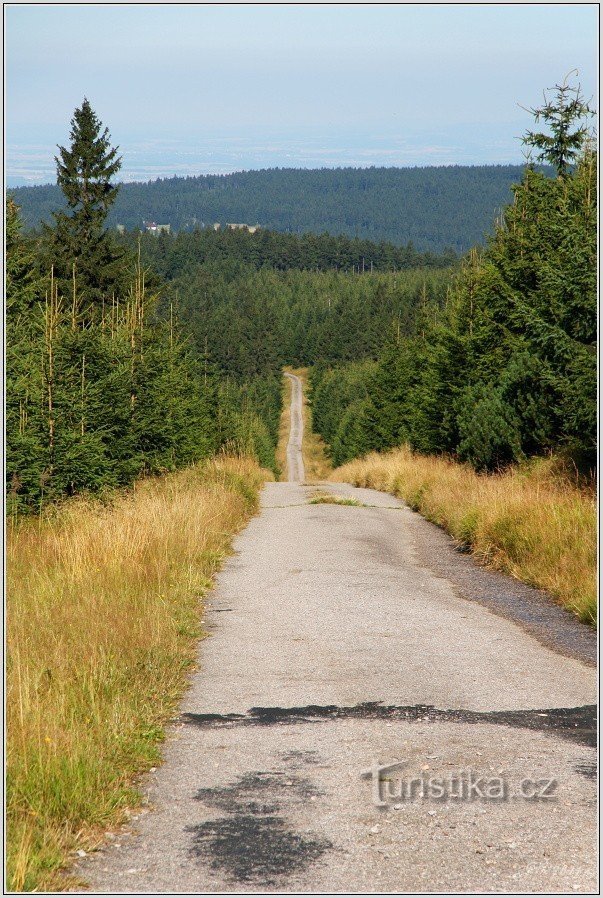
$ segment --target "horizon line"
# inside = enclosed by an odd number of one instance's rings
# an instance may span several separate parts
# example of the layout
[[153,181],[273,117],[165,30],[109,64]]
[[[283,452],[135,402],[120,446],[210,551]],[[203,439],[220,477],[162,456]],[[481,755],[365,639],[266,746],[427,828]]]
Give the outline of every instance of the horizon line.
[[[181,180],[214,177],[228,177],[239,174],[258,173],[280,171],[305,171],[309,172],[326,171],[334,171],[395,170],[437,169],[448,168],[485,168],[508,167],[520,168],[527,166],[528,162],[507,161],[505,162],[478,162],[470,163],[456,162],[433,164],[429,163],[408,165],[345,165],[323,166],[267,166],[259,168],[237,169],[230,171],[183,174],[179,173],[160,175],[147,179],[132,179],[126,180],[117,178],[114,183],[122,185],[135,184],[146,185],[165,180]],[[36,187],[49,187],[58,186],[56,181],[42,181],[35,183],[25,183],[9,187],[7,184],[7,189],[18,189]],[[12,178],[26,180],[18,175],[12,175],[6,172],[4,177],[7,181]]]

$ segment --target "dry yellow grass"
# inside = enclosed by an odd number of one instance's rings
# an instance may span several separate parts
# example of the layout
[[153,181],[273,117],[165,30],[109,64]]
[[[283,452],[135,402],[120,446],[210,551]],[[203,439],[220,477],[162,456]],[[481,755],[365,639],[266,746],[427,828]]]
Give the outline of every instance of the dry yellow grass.
[[583,621],[593,624],[596,619],[596,503],[592,491],[580,488],[558,473],[558,463],[553,459],[534,461],[528,466],[493,475],[479,475],[469,467],[440,457],[417,455],[405,447],[383,454],[374,453],[340,467],[332,479],[390,492],[406,501],[412,507],[470,547],[478,559],[531,585],[547,590]]
[[[288,480],[287,461],[287,447],[290,431],[291,383],[288,378],[282,377],[282,408],[279,425],[278,439],[275,454],[276,462],[278,470],[279,480],[283,482]],[[284,368],[285,371],[292,372],[291,368]]]
[[[304,429],[302,449],[305,471],[305,478],[307,483],[314,483],[329,479],[332,471],[332,467],[327,456],[324,443],[320,436],[312,431],[312,415],[307,396],[307,385],[308,369],[285,367],[285,371],[300,377],[303,387],[303,406],[302,411],[304,423]],[[279,478],[285,482],[288,478],[286,456],[286,449],[289,437],[290,424],[291,384],[288,378],[283,378],[283,408],[280,421],[279,438],[276,455],[278,465],[281,473]]]
[[320,504],[326,504],[342,506],[365,507],[361,502],[353,498],[348,498],[326,493],[318,489],[309,500],[309,504],[317,505]]
[[7,705],[8,743],[8,872],[10,890],[21,891],[64,888],[69,881],[60,874],[74,849],[93,845],[105,828],[119,823],[137,800],[131,777],[158,761],[162,730],[186,684],[187,672],[194,661],[196,640],[200,635],[200,600],[229,549],[231,537],[255,510],[259,487],[267,475],[248,459],[221,458],[160,479],[141,481],[132,492],[115,497],[109,505],[96,500],[73,500],[39,518],[8,526],[8,682]]

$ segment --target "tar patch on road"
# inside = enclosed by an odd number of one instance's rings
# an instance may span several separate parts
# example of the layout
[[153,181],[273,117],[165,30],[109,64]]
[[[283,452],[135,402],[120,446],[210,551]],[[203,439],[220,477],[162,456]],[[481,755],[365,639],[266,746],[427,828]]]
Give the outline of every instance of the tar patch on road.
[[326,720],[357,719],[414,722],[418,721],[500,725],[521,729],[528,729],[567,739],[590,747],[596,747],[597,733],[596,705],[587,705],[573,708],[533,709],[526,710],[478,712],[458,709],[442,710],[429,705],[399,706],[388,706],[378,702],[368,702],[349,707],[309,705],[304,707],[283,708],[279,707],[253,708],[244,714],[182,714],[181,721],[200,727],[213,728],[239,726],[264,726],[315,723]]
[[[284,772],[256,771],[246,774],[227,786],[200,789],[194,797],[206,806],[223,812],[223,816],[186,828],[193,836],[192,857],[208,862],[211,868],[227,876],[231,881],[252,884],[256,886],[275,886],[287,877],[302,871],[315,862],[332,846],[331,842],[314,833],[300,833],[291,826],[284,815],[287,808],[301,805],[321,794],[309,780]],[[309,758],[295,757],[295,761],[308,764]]]
[[320,759],[317,751],[313,750],[289,750],[291,751],[281,752],[279,754],[283,761],[287,762],[294,767],[298,768],[307,765],[317,765]]
[[574,767],[575,771],[588,779],[595,780],[597,779],[597,766],[596,762],[579,762]]

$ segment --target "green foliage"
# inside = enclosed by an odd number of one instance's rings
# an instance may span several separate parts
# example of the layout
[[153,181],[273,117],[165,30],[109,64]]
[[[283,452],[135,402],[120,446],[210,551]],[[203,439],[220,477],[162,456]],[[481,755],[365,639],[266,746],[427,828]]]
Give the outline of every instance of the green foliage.
[[[67,493],[129,483],[139,474],[172,469],[224,445],[254,454],[264,466],[274,469],[281,403],[281,370],[284,364],[310,365],[318,356],[330,363],[377,356],[393,319],[399,331],[406,332],[427,295],[442,303],[449,274],[443,261],[386,245],[378,247],[342,239],[316,238],[311,241],[268,233],[258,245],[257,235],[202,234],[125,238],[120,277],[128,290],[106,296],[96,308],[101,318],[90,316],[76,283],[75,303],[61,278],[53,277],[53,301],[38,310],[38,334],[41,341],[48,328],[44,315],[56,315],[52,340],[53,365],[52,385],[38,363],[27,361],[29,373],[38,371],[39,409],[52,394],[52,448],[49,422],[39,414],[40,441],[24,443],[20,452],[45,459],[38,445],[47,446],[47,459],[33,477],[43,480],[37,490],[16,490],[30,504]],[[387,273],[363,271],[304,270],[304,266],[328,269],[335,252],[340,263],[372,249],[381,263],[388,259],[405,270]],[[365,446],[369,427],[365,404],[343,422],[336,458],[348,458],[344,445]],[[166,280],[157,299],[147,288],[155,269]],[[190,335],[188,346],[173,336],[174,321]],[[408,269],[418,261],[434,267]],[[35,340],[26,351],[37,353]],[[298,255],[286,256],[296,244]],[[23,460],[19,473],[31,466]]]
[[[283,365],[310,366],[312,420],[337,465],[372,449],[383,450],[404,443],[424,453],[453,453],[486,471],[529,456],[562,450],[583,470],[594,466],[596,427],[596,159],[581,121],[588,112],[578,90],[562,85],[535,117],[550,126],[551,135],[530,132],[525,139],[556,167],[552,177],[528,164],[485,250],[472,250],[458,269],[452,252],[434,255],[445,246],[464,247],[468,210],[475,224],[494,184],[506,191],[513,169],[352,170],[311,172],[280,171],[158,182],[145,186],[157,220],[180,202],[180,226],[192,226],[191,233],[110,237],[104,226],[124,195],[134,208],[142,185],[126,185],[117,197],[111,179],[120,167],[117,153],[87,101],[73,115],[70,149],[60,148],[57,177],[68,204],[39,245],[22,234],[14,201],[7,205],[7,415],[8,489],[11,508],[30,507],[63,495],[130,483],[139,474],[172,470],[227,445],[252,454],[275,471]],[[353,202],[343,232],[379,237],[388,231],[411,236],[407,219],[400,215],[400,186],[425,250],[344,236],[194,229],[226,209],[228,220],[251,220],[304,232],[308,220],[323,228]],[[432,196],[442,231],[431,214],[425,218],[424,194]],[[460,239],[448,240],[453,219]],[[139,211],[123,222],[139,224]],[[457,218],[448,203],[455,195]]]
[[555,445],[556,437],[562,425],[562,421],[555,411],[557,399],[555,375],[549,364],[530,352],[529,343],[524,348],[517,350],[511,357],[499,379],[498,393],[505,408],[512,409],[514,414],[514,423],[517,433],[516,442],[521,448],[520,453],[529,456],[538,454]]
[[[388,240],[398,245],[412,244],[421,252],[441,253],[449,249],[460,255],[484,240],[484,235],[491,230],[494,215],[511,197],[511,185],[521,177],[521,166],[430,166],[406,168],[274,169],[195,177],[159,179],[148,183],[123,184],[107,220],[110,227],[120,223],[128,229],[139,229],[143,220],[152,219],[159,223],[170,223],[173,230],[193,230],[198,227],[212,228],[213,223],[242,222],[277,231],[305,234],[308,245],[325,238],[324,232],[372,241]],[[62,201],[58,188],[49,186],[15,188],[12,195],[22,207],[27,228],[39,227],[40,221],[48,221]],[[367,254],[364,265],[370,268],[370,259]]]
[[22,236],[22,226],[17,205],[9,198],[6,204],[6,275],[5,284],[6,310],[11,320],[16,320],[29,313],[39,296],[40,288],[40,283],[34,268],[34,248],[29,240]]
[[[367,385],[367,398],[363,406],[364,423],[363,430],[364,441],[369,443],[366,448],[384,451],[405,441],[408,436],[407,403],[409,391],[414,384],[416,374],[414,344],[407,338],[402,341],[396,333],[385,346],[374,369],[373,375]],[[346,459],[353,457],[348,450],[340,449],[339,455],[347,455]]]
[[335,420],[343,421],[357,397],[348,394],[345,366],[322,372],[312,379],[315,426],[340,459],[352,457],[361,443],[363,449],[385,449],[404,442],[425,453],[452,452],[481,470],[493,470],[532,455],[555,451],[568,455],[581,470],[592,471],[595,465],[596,433],[596,157],[587,142],[573,169],[560,178],[547,178],[529,165],[486,250],[469,254],[443,303],[433,296],[415,308],[413,331],[387,342],[364,389],[362,442],[355,433],[337,432]]
[[551,129],[551,134],[529,131],[523,139],[523,143],[540,151],[537,158],[553,166],[559,176],[566,177],[570,167],[583,148],[588,132],[585,120],[594,113],[582,97],[580,86],[574,87],[567,83],[567,77],[563,84],[554,86],[555,96],[553,100],[545,94],[545,101],[542,107],[530,110],[536,122],[543,121]]
[[356,457],[364,455],[371,447],[369,425],[367,418],[367,409],[369,400],[365,397],[352,402],[345,410],[335,434],[332,447],[332,456],[334,465],[340,465]]
[[[159,312],[166,318],[171,303],[199,355],[210,353],[221,381],[218,406],[220,440],[255,454],[263,465],[274,470],[281,398],[281,372],[283,365],[310,366],[319,358],[329,364],[377,356],[393,319],[402,331],[407,330],[425,293],[443,302],[449,270],[440,267],[444,261],[406,252],[387,245],[379,246],[328,237],[298,238],[290,235],[200,232],[188,234],[141,237],[141,257],[167,280]],[[328,270],[336,257],[340,265],[354,259],[361,249],[382,263],[388,251],[403,270],[383,274],[365,265],[365,271]],[[407,269],[418,260],[435,267]],[[135,235],[125,235],[124,242],[130,247]],[[348,427],[357,428],[357,422],[349,418]]]
[[310,375],[312,418],[314,427],[330,445],[334,443],[345,409],[355,401],[368,398],[368,385],[375,366],[372,362],[350,364],[338,369],[331,369],[324,366],[318,366],[311,371]]
[[104,227],[106,218],[119,190],[111,181],[122,165],[116,148],[111,148],[108,130],[103,128],[88,100],[84,99],[82,106],[76,109],[71,124],[71,144],[69,148],[59,147],[59,156],[55,157],[57,165],[57,183],[65,198],[67,209],[52,213],[55,220],[54,228],[45,227],[45,268],[53,267],[55,277],[59,280],[62,292],[66,292],[76,284],[80,292],[80,304],[85,308],[88,318],[99,319],[99,304],[114,292],[124,288],[123,274],[124,253]]
[[[449,269],[419,269],[388,274],[368,273],[357,275],[336,271],[322,272],[297,270],[275,271],[268,267],[257,268],[235,260],[197,262],[195,254],[183,255],[168,282],[161,308],[164,315],[171,300],[200,354],[210,347],[212,357],[222,374],[241,380],[267,375],[275,376],[284,365],[310,366],[318,359],[330,364],[377,356],[393,318],[405,331],[410,325],[424,285],[430,294],[443,299],[449,275]],[[153,238],[143,242],[143,251],[151,264],[155,265],[154,251],[161,241]]]
[[522,457],[518,418],[512,407],[503,400],[499,392],[490,390],[481,384],[466,389],[462,395],[462,401],[459,405],[458,424],[460,441],[457,448],[459,458],[464,461],[468,461],[478,470],[497,470]]
[[[60,147],[57,162],[58,181],[69,210],[56,213],[54,229],[47,228],[39,245],[22,236],[17,206],[9,199],[7,206],[7,485],[10,512],[32,509],[63,496],[130,484],[139,475],[166,472],[210,455],[226,443],[255,454],[265,465],[273,467],[280,409],[280,383],[272,373],[272,359],[259,316],[248,348],[249,370],[254,364],[265,379],[225,390],[204,339],[196,346],[181,337],[176,304],[167,296],[159,316],[158,276],[143,262],[140,244],[119,248],[103,226],[118,190],[111,182],[121,162],[87,99],[72,119],[71,148]],[[254,296],[246,294],[253,319]]]
[[20,491],[33,496],[40,492],[40,475],[46,469],[47,459],[43,427],[39,413],[44,401],[40,362],[32,348],[40,344],[43,332],[38,307],[44,286],[36,276],[34,251],[28,240],[22,237],[17,206],[8,199],[6,210],[6,402],[6,457],[13,462],[7,466],[7,486],[13,505]]
[[57,164],[57,182],[65,196],[68,205],[78,216],[78,222],[86,237],[85,227],[91,231],[102,227],[109,209],[117,195],[118,189],[111,184],[111,179],[121,167],[121,159],[117,157],[117,148],[110,148],[110,136],[107,128],[101,131],[102,125],[92,109],[88,100],[84,98],[82,106],[76,109],[72,120],[70,136],[72,141],[70,149],[59,147],[59,157],[54,157]]
[[275,451],[277,442],[282,400],[280,372],[256,377],[240,383],[231,378],[223,380],[219,387],[218,416],[218,426],[220,443],[240,452],[254,456],[262,466],[277,473]]
[[321,434],[330,447],[333,462],[337,465],[370,449],[369,422],[367,417],[369,386],[375,373],[375,362],[367,361],[362,363],[355,363],[334,369],[318,367],[311,371],[311,393],[312,417],[315,430]]
[[175,329],[173,321],[160,321],[156,315],[157,298],[146,291],[143,269],[136,269],[128,295],[106,304],[100,321],[92,322],[60,293],[60,282],[53,277],[37,278],[35,250],[20,233],[17,211],[10,200],[7,209],[7,256],[8,286],[7,319],[7,485],[10,511],[38,508],[42,502],[81,492],[128,484],[140,474],[167,471],[212,454],[220,442],[217,420],[218,389],[215,368],[206,360],[197,358]]
[[[411,243],[401,247],[386,241],[377,242],[344,236],[282,233],[262,228],[252,233],[244,229],[219,231],[208,229],[172,234],[145,234],[142,245],[145,260],[152,262],[155,269],[168,279],[173,279],[193,265],[212,263],[216,266],[231,268],[237,263],[257,269],[267,268],[279,271],[297,270],[316,271],[334,271],[356,274],[407,270],[415,268],[445,268],[457,259],[452,251],[436,254],[429,252],[418,252]],[[123,242],[129,246],[138,241],[138,232],[128,232],[123,235]]]

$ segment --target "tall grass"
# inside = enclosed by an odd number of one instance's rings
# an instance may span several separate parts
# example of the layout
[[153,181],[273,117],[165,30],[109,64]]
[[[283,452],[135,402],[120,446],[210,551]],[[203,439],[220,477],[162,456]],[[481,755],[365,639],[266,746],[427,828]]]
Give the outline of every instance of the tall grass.
[[[292,388],[291,381],[283,375],[282,379],[281,394],[282,398],[277,445],[275,451],[275,456],[279,481],[288,481],[287,453],[287,448],[290,432],[290,421]],[[291,368],[283,369],[288,372],[292,372]]]
[[160,479],[144,481],[106,505],[97,500],[73,500],[35,520],[10,523],[8,531],[8,628],[7,756],[8,880],[11,891],[63,888],[70,882],[60,874],[74,849],[92,845],[102,830],[123,820],[127,808],[138,801],[131,777],[158,762],[163,725],[175,708],[195,656],[195,643],[200,634],[200,600],[229,548],[231,537],[253,513],[264,475],[253,461],[224,457]]
[[593,492],[570,481],[557,459],[541,459],[499,474],[477,474],[472,468],[444,458],[414,454],[405,447],[383,454],[374,453],[340,467],[332,479],[390,492],[403,499],[413,508],[470,547],[478,559],[531,585],[547,590],[583,621],[594,624],[596,620],[596,506]]

